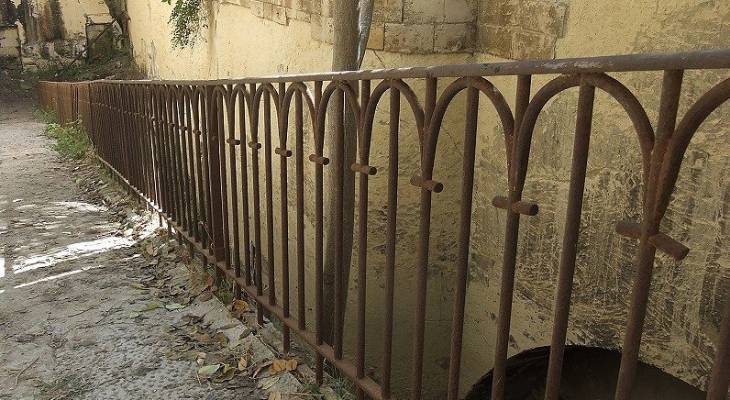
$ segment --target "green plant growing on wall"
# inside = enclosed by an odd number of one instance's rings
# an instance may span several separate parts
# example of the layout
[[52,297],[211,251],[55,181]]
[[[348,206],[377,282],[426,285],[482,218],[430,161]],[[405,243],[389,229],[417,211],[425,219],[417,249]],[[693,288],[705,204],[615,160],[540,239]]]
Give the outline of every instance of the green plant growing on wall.
[[[205,0],[175,0],[168,22],[172,27],[172,43],[174,47],[180,48],[193,46],[200,35],[200,29],[208,26],[206,22],[208,15]],[[162,2],[172,5],[173,0],[162,0]]]

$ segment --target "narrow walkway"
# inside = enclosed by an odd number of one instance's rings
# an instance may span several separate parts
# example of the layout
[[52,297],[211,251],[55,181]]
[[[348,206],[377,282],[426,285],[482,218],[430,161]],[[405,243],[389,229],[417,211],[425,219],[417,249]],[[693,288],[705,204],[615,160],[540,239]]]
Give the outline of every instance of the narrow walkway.
[[[31,109],[28,105],[0,103],[0,399],[260,399],[256,383],[244,373],[229,373],[214,381],[199,377],[199,366],[215,363],[222,366],[241,356],[241,350],[209,330],[213,324],[203,322],[203,315],[215,307],[225,310],[219,302],[191,294],[183,288],[189,281],[183,261],[186,256],[149,228],[149,216],[139,215],[125,204],[130,200],[120,195],[115,203],[98,194],[105,186],[98,178],[100,170],[87,164],[77,166],[61,161],[42,133],[45,125],[33,120]],[[196,337],[208,339],[195,342]]]

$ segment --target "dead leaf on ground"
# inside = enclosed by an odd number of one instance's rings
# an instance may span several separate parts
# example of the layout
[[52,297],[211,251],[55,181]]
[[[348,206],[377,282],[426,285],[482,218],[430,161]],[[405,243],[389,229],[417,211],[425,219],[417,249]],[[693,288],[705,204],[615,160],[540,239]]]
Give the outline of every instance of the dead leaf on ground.
[[224,364],[222,369],[219,375],[218,375],[212,380],[217,383],[228,381],[232,379],[233,379],[237,370],[229,365],[228,364]]
[[244,314],[250,311],[250,307],[246,301],[239,299],[235,299],[231,304],[230,309],[235,318],[242,318]]
[[195,340],[201,343],[205,344],[209,344],[212,340],[208,334],[203,334],[199,333],[195,333],[190,336]]
[[198,369],[198,375],[202,378],[206,378],[206,379],[211,377],[220,369],[222,365],[220,364],[214,364],[210,365],[207,365],[202,367]]
[[228,345],[229,341],[228,337],[222,332],[218,332],[213,336],[213,340],[217,343],[218,343],[220,347],[225,347]]
[[165,306],[165,307],[167,310],[172,311],[179,310],[184,308],[187,306],[177,303],[170,303]]
[[278,376],[272,376],[261,379],[258,384],[258,387],[263,390],[267,390],[274,386],[279,381],[280,377]]
[[252,375],[252,378],[257,378],[257,377],[261,371],[268,367],[272,364],[272,361],[266,361],[266,362],[258,367]]
[[297,360],[293,359],[288,360],[284,359],[277,359],[272,361],[272,364],[270,369],[272,374],[276,374],[278,373],[292,371],[297,368]]
[[277,391],[274,391],[269,394],[268,400],[282,400],[282,396],[281,392]]
[[246,369],[248,365],[248,361],[247,357],[243,356],[239,358],[238,365],[238,369],[242,371]]

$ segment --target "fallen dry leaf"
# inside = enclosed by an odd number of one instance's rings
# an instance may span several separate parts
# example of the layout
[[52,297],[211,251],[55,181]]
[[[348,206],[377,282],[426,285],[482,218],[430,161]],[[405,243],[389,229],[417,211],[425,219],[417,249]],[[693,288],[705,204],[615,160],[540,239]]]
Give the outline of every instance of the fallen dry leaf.
[[184,308],[187,307],[183,305],[178,303],[170,303],[165,306],[166,309],[170,311],[179,310]]
[[273,386],[279,381],[280,377],[278,376],[271,376],[269,377],[263,378],[259,381],[258,386],[259,388],[263,390],[267,390]]
[[266,362],[259,366],[252,375],[252,378],[256,379],[260,372],[264,369],[268,367],[272,364],[272,361],[266,361]]
[[238,362],[238,369],[242,371],[243,370],[247,368],[248,364],[248,360],[245,356],[241,356]]
[[294,359],[287,360],[285,359],[277,359],[272,361],[272,364],[270,370],[272,374],[276,374],[282,372],[294,371],[297,367],[297,361]]
[[208,365],[201,367],[198,371],[198,375],[202,378],[209,378],[215,374],[220,368],[223,365],[219,364],[211,364],[213,365]]
[[212,339],[222,347],[226,347],[228,345],[229,341],[228,337],[223,333],[221,332],[217,332]]
[[220,374],[213,379],[213,381],[217,383],[231,380],[235,375],[236,371],[236,369],[227,364],[223,364],[223,368]]

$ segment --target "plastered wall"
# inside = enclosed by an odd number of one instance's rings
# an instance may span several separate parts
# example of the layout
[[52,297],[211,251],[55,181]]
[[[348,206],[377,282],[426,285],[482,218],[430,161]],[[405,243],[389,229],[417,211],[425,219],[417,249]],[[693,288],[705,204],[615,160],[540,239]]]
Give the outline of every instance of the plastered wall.
[[[459,1],[376,0],[376,21],[362,68],[384,68],[502,60],[506,58],[553,58],[646,52],[679,51],[730,46],[730,4],[720,1],[487,0]],[[728,218],[730,207],[730,138],[727,105],[706,122],[688,151],[673,203],[665,219],[665,231],[693,249],[688,258],[680,264],[660,255],[653,284],[642,360],[702,388],[712,357],[721,307],[725,306],[730,272]],[[172,49],[167,21],[171,7],[159,1],[128,1],[134,55],[150,77],[168,79],[208,79],[322,71],[329,70],[331,56],[327,6],[316,1],[212,1],[207,27],[193,49]],[[640,213],[641,174],[638,142],[623,111],[604,95],[597,95],[591,148],[569,342],[618,349],[623,335],[636,245],[613,232],[616,221],[637,219]],[[525,196],[541,204],[540,215],[523,221],[520,247],[510,354],[549,343],[554,293],[565,214],[577,95],[571,90],[549,103],[537,124]],[[492,196],[506,193],[504,142],[496,114],[481,101],[462,377],[462,392],[492,367],[505,212],[490,206]],[[426,339],[426,398],[443,399],[446,385],[455,260],[463,132],[463,98],[459,95],[446,114],[434,177],[446,183],[446,190],[434,197]],[[406,105],[402,107],[396,277],[396,329],[393,385],[404,389],[409,383],[415,280],[414,263],[418,224],[418,190],[407,182],[420,165],[414,124]],[[372,376],[378,377],[381,356],[385,216],[386,212],[388,101],[384,99],[375,120],[372,164],[378,167],[378,175],[370,179],[368,275],[368,359]],[[614,74],[636,94],[655,124],[661,73]],[[680,114],[705,90],[728,75],[717,72],[687,72]],[[313,265],[313,196],[306,192],[307,269]],[[437,47],[438,30],[453,24],[463,24],[465,34],[452,45]],[[493,82],[514,105],[515,78],[494,78]],[[358,283],[352,273],[348,325],[354,327],[354,300]],[[294,220],[290,212],[290,260],[295,260]],[[532,94],[551,78],[534,77]],[[346,332],[347,350],[353,351],[354,331]],[[275,228],[278,224],[279,197],[274,196]],[[419,97],[424,94],[421,81],[412,84]],[[310,281],[306,293],[314,293]]]

